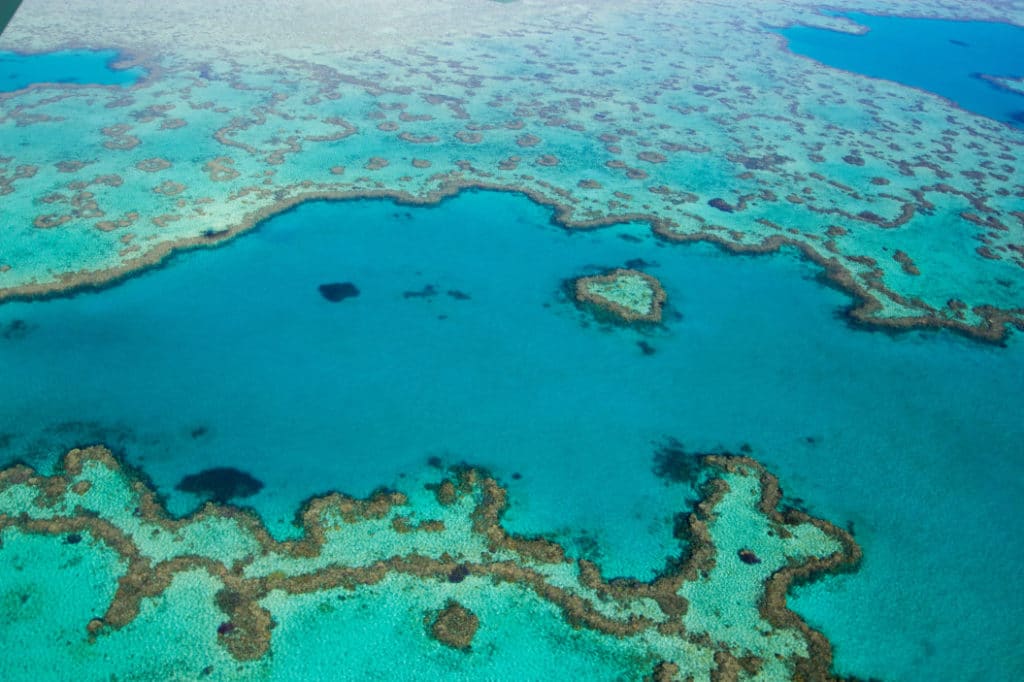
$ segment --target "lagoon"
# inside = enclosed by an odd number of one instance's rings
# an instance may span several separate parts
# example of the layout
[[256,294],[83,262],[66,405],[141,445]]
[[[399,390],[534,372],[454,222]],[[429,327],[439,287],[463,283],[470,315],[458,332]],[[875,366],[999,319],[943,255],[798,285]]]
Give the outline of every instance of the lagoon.
[[0,51],[0,93],[17,91],[31,85],[46,84],[63,84],[129,86],[141,80],[146,72],[138,67],[120,68],[113,66],[126,57],[116,50],[65,50],[38,54],[25,54],[8,51]]
[[[745,444],[780,477],[789,502],[853,530],[866,555],[860,571],[799,588],[791,604],[834,642],[837,673],[898,679],[1000,677],[1016,659],[1017,586],[1024,555],[1013,530],[990,520],[1013,517],[1024,491],[1020,454],[1024,349],[1015,335],[1004,349],[944,333],[889,334],[851,329],[841,316],[850,299],[817,281],[817,269],[793,253],[741,258],[708,245],[666,245],[638,224],[571,232],[550,224],[550,210],[512,193],[466,192],[433,208],[412,208],[381,200],[307,203],[269,220],[252,233],[220,248],[189,252],[108,290],[43,301],[12,303],[0,307],[0,328],[14,330],[0,341],[0,422],[5,460],[23,459],[45,470],[66,447],[105,441],[149,475],[176,514],[195,508],[201,498],[174,488],[183,477],[213,467],[238,467],[262,481],[262,490],[237,502],[254,507],[279,537],[295,532],[291,520],[302,499],[332,489],[363,496],[379,485],[400,486],[437,456],[446,466],[463,460],[492,469],[511,491],[510,529],[552,534],[577,555],[599,560],[609,575],[650,576],[679,545],[671,536],[672,518],[694,491],[654,476],[653,452],[673,437],[691,451],[738,450]],[[665,325],[644,332],[600,323],[564,297],[564,280],[630,263],[658,277],[669,294]],[[359,293],[332,303],[318,287],[350,281]]]
[[1024,129],[1024,95],[998,87],[980,76],[1024,77],[1024,27],[997,22],[943,20],[911,17],[874,15],[859,13],[836,14],[866,28],[863,34],[848,33],[797,24],[780,30],[792,52],[815,60],[827,66],[875,78],[889,80],[945,97],[964,109]]

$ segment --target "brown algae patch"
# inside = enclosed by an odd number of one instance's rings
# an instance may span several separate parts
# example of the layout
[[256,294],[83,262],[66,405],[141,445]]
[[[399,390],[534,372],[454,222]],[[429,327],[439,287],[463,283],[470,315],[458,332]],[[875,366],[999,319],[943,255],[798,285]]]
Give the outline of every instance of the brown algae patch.
[[666,300],[666,294],[659,281],[652,276],[637,270],[620,268],[602,275],[581,277],[574,281],[575,298],[578,303],[594,305],[613,314],[624,322],[646,322],[659,323],[662,319],[662,307]]
[[[425,636],[469,654],[480,624],[475,612],[495,587],[508,586],[520,591],[516,601],[533,600],[553,606],[552,616],[601,636],[625,658],[651,662],[636,675],[659,674],[658,679],[719,679],[727,661],[738,661],[779,679],[830,679],[830,643],[785,606],[789,584],[857,566],[861,551],[848,533],[826,522],[778,506],[781,495],[776,479],[757,462],[742,456],[704,457],[700,501],[680,519],[676,533],[686,544],[661,574],[648,581],[604,578],[598,564],[570,558],[560,545],[547,539],[508,533],[501,521],[508,504],[506,489],[484,470],[454,467],[441,482],[413,495],[382,490],[362,500],[335,493],[309,501],[296,518],[303,531],[297,539],[277,541],[253,512],[214,500],[183,519],[170,517],[150,487],[123,466],[103,446],[69,451],[54,476],[42,476],[23,464],[0,471],[0,540],[9,529],[53,538],[54,542],[90,540],[81,547],[117,553],[125,569],[106,612],[91,614],[80,623],[82,643],[102,637],[131,637],[126,627],[138,617],[145,602],[163,599],[176,575],[198,570],[222,584],[211,603],[189,605],[218,613],[215,639],[237,661],[258,661],[273,653],[275,623],[289,614],[275,613],[266,598],[274,591],[280,597],[377,586],[391,574],[416,581],[443,609],[424,613]],[[697,597],[704,591],[728,593],[736,585],[748,585],[735,594],[752,594],[742,611],[763,637],[738,636],[737,642],[721,635],[735,624],[718,629],[720,618]],[[760,558],[758,562],[740,561],[731,543]],[[736,562],[743,570],[716,571],[716,566]],[[450,590],[466,590],[457,601]]]

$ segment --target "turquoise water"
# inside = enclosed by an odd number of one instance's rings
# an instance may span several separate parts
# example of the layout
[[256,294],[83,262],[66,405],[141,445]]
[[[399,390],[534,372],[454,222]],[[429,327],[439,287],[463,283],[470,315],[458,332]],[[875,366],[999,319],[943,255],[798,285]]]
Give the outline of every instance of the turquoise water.
[[14,92],[35,83],[58,83],[92,85],[117,85],[124,86],[136,83],[145,75],[145,71],[139,67],[125,68],[112,68],[113,64],[125,57],[116,50],[69,50],[37,54],[23,54],[7,51],[0,51],[0,92]]
[[[672,551],[671,517],[693,493],[684,484],[669,485],[652,474],[652,452],[668,436],[695,450],[739,449],[745,443],[814,514],[853,528],[866,556],[860,571],[799,589],[793,605],[833,640],[838,672],[895,679],[1007,679],[1024,672],[1018,653],[1023,551],[1010,524],[1024,491],[1020,452],[1024,350],[1015,336],[1004,349],[941,333],[885,334],[851,330],[838,313],[850,300],[815,281],[816,268],[788,252],[768,257],[736,257],[706,245],[664,245],[638,224],[572,234],[550,224],[550,212],[517,195],[470,191],[435,208],[411,208],[384,201],[304,204],[220,249],[188,253],[107,291],[0,307],[0,365],[0,428],[6,456],[48,467],[65,447],[88,442],[109,442],[151,476],[176,513],[193,508],[198,498],[173,489],[182,476],[215,466],[236,466],[263,481],[264,489],[245,500],[283,537],[301,499],[333,488],[360,495],[423,471],[430,456],[488,466],[509,486],[513,505],[507,520],[512,530],[552,532],[578,554],[600,559],[608,574],[650,575]],[[664,327],[647,333],[601,326],[563,299],[563,280],[633,260],[660,279],[670,298]],[[318,286],[351,281],[360,294],[335,303],[324,300]],[[657,351],[648,356],[637,345],[642,339]],[[430,285],[437,295],[411,297]]]
[[[1024,552],[1012,525],[1023,497],[1024,349],[1017,334],[1002,348],[943,333],[875,333],[849,328],[841,313],[851,300],[818,281],[819,270],[792,252],[741,258],[708,245],[666,245],[637,224],[580,233],[554,227],[549,210],[511,193],[467,192],[430,209],[374,200],[305,203],[222,248],[189,253],[102,292],[0,306],[0,464],[20,459],[48,471],[68,447],[104,441],[151,477],[175,514],[191,511],[202,498],[175,488],[183,478],[213,467],[236,467],[260,480],[239,503],[253,506],[278,537],[294,536],[293,513],[309,496],[335,489],[362,496],[382,484],[401,488],[437,473],[427,460],[466,461],[492,469],[512,493],[507,525],[514,531],[547,533],[612,574],[651,577],[678,548],[671,518],[696,496],[687,484],[662,481],[651,471],[658,446],[675,438],[692,451],[751,449],[781,480],[789,501],[854,532],[866,555],[858,571],[797,589],[789,604],[834,643],[837,673],[888,679],[1018,679],[1024,672],[1019,650]],[[215,632],[218,616],[187,611],[188,604],[211,602],[219,584],[199,573],[182,576],[131,625],[138,641],[159,643],[126,653],[104,638],[86,645],[79,627],[109,602],[115,561],[107,554],[10,532],[0,567],[0,608],[8,619],[1,630],[38,677],[65,678],[68,665],[90,664],[122,675],[170,659],[191,672],[199,659],[229,668],[235,664],[213,641],[196,644],[196,631]],[[1019,56],[1016,26],[914,20],[850,15],[873,30],[862,38],[800,27],[785,30],[792,50],[818,44],[820,62],[934,91],[973,111],[1010,123],[1022,100],[974,77],[975,72],[1008,75],[1006,55]],[[420,619],[438,595],[397,579],[326,610],[333,593],[279,599],[278,612],[303,614],[283,621],[267,674],[283,680],[298,670],[329,676],[341,660],[369,674],[392,675],[398,658],[425,679],[472,670],[459,653],[424,645]],[[523,597],[511,586],[489,601],[482,591],[468,603],[490,626],[473,645],[489,652],[487,675],[540,678],[556,664],[569,678],[596,679],[632,669],[600,637],[584,631],[567,647],[563,623],[549,624],[551,614],[512,609]],[[659,277],[670,298],[663,326],[641,331],[601,324],[565,299],[565,280],[627,265]],[[142,71],[109,69],[116,51],[14,56],[10,90],[38,81],[129,85]],[[925,61],[844,46],[906,43],[910,36],[936,51]],[[319,287],[343,283],[340,296],[329,302]],[[52,656],[53,643],[68,640],[67,658]],[[383,659],[367,638],[402,656]],[[866,63],[843,65],[826,58],[843,54]],[[945,75],[932,83],[914,80],[939,70]],[[880,72],[899,61],[900,74]]]
[[1024,127],[1024,96],[997,87],[979,78],[979,74],[1018,78],[1024,76],[1024,27],[1001,23],[976,21],[956,21],[895,16],[881,16],[857,13],[839,14],[869,29],[866,34],[859,35],[800,25],[779,30],[787,39],[789,49],[829,66],[926,90],[949,99],[964,109],[1019,127]]

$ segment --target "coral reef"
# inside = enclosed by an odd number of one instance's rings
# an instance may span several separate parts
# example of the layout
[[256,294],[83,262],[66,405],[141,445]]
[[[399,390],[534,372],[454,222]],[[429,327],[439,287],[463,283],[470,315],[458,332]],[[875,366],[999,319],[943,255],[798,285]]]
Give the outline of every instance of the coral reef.
[[[253,55],[253,33],[266,45],[279,45],[283,37],[256,22],[230,23],[216,37],[191,36],[187,55],[153,46],[169,39],[161,27],[118,31],[134,10],[94,8],[83,32],[70,37],[54,18],[62,11],[44,0],[19,15],[3,38],[14,49],[36,51],[92,41],[127,51],[118,68],[144,68],[149,76],[130,87],[42,83],[0,96],[9,115],[0,120],[7,156],[0,157],[0,192],[5,198],[4,243],[13,245],[0,268],[0,299],[38,296],[104,285],[159,262],[175,250],[216,245],[303,201],[324,198],[390,197],[402,202],[431,204],[469,187],[517,192],[553,208],[555,222],[574,230],[642,220],[667,242],[710,241],[738,254],[796,249],[855,299],[847,314],[857,323],[891,329],[946,328],[996,342],[1013,326],[1023,327],[1020,158],[1024,133],[924,92],[819,66],[788,52],[772,28],[801,23],[852,32],[863,28],[802,2],[770,2],[740,9],[703,1],[672,7],[645,2],[624,6],[605,3],[593,13],[515,3],[500,8],[505,33],[451,41],[429,40],[415,49],[375,33],[390,48],[358,53],[331,39],[329,50],[297,49],[323,38],[306,36],[288,52],[267,48]],[[972,3],[974,17],[1020,22],[1020,11],[1003,3]],[[953,7],[921,0],[903,10],[919,16],[961,18]],[[847,11],[892,11],[884,0],[856,0]],[[964,237],[940,249],[933,225]],[[988,79],[1006,90],[1020,86],[1014,79]],[[38,210],[50,197],[61,210]],[[474,19],[499,11],[487,4]],[[528,158],[509,154],[530,148]]]
[[573,284],[576,302],[583,304],[591,304],[611,313],[623,322],[645,322],[660,323],[662,318],[662,307],[666,300],[666,294],[659,281],[652,276],[636,270],[619,268],[598,276],[587,276],[576,279]]
[[[500,523],[507,504],[506,490],[484,471],[457,466],[425,497],[396,492],[382,490],[363,500],[336,494],[311,499],[298,516],[303,532],[297,539],[275,540],[253,513],[212,501],[186,518],[170,518],[148,485],[119,464],[105,447],[92,447],[68,452],[57,475],[43,477],[22,464],[0,471],[0,540],[12,531],[50,537],[57,541],[116,552],[124,568],[108,608],[81,623],[82,638],[130,637],[130,625],[150,600],[162,600],[178,575],[199,571],[220,584],[212,603],[202,607],[218,611],[216,640],[239,662],[266,658],[273,646],[275,623],[286,616],[267,606],[267,595],[302,595],[341,590],[350,592],[385,584],[392,576],[419,581],[429,591],[454,586],[482,595],[491,586],[510,585],[522,590],[523,599],[549,603],[567,624],[606,636],[626,654],[661,659],[660,676],[678,669],[678,678],[719,679],[725,646],[733,660],[748,660],[775,677],[827,678],[831,659],[828,641],[785,607],[789,584],[857,566],[861,552],[848,532],[798,511],[777,508],[781,495],[776,479],[754,460],[738,456],[704,456],[701,501],[681,519],[678,534],[687,542],[678,559],[653,580],[604,579],[597,564],[569,558],[563,547],[547,539],[510,534]],[[430,635],[449,646],[466,650],[477,632],[478,618],[458,599],[426,618]],[[742,618],[742,626],[716,619],[716,605],[727,594],[745,600],[729,618]],[[761,630],[755,644],[739,631]]]
[[430,631],[433,638],[446,645],[457,649],[468,650],[479,626],[479,620],[476,615],[454,600],[449,600],[444,609],[439,612],[430,627]]

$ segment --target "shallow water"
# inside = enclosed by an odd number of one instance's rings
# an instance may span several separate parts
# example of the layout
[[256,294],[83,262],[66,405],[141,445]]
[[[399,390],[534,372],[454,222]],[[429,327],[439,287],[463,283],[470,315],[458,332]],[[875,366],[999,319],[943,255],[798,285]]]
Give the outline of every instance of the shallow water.
[[[670,518],[693,492],[652,475],[653,451],[668,436],[695,450],[738,449],[746,442],[813,514],[853,527],[867,557],[859,572],[800,589],[794,606],[834,641],[838,672],[905,680],[927,671],[984,675],[1014,659],[1015,590],[1024,557],[1009,528],[991,524],[991,518],[1011,518],[1024,489],[1018,457],[1024,353],[1014,337],[1008,349],[983,345],[946,333],[881,334],[850,329],[837,313],[849,299],[815,281],[816,269],[792,254],[740,258],[706,245],[664,245],[639,225],[571,233],[549,224],[549,211],[511,193],[469,192],[433,208],[410,208],[382,200],[302,205],[225,247],[180,255],[166,266],[99,293],[3,306],[0,325],[22,319],[24,334],[1,342],[0,431],[11,435],[6,455],[50,465],[64,448],[86,442],[112,442],[149,475],[179,514],[196,505],[196,497],[172,489],[183,476],[213,466],[235,466],[257,476],[266,487],[240,502],[254,506],[278,535],[286,535],[301,499],[333,488],[360,495],[424,469],[429,455],[490,467],[511,489],[510,529],[554,533],[584,557],[599,558],[607,573],[649,577],[675,549]],[[669,293],[665,326],[647,333],[601,325],[563,298],[563,280],[625,263],[640,258]],[[360,295],[332,304],[318,292],[319,284],[354,282]],[[435,296],[407,296],[433,284]],[[642,339],[657,350],[646,356],[636,344]]]
[[13,92],[34,84],[44,83],[61,84],[115,85],[126,86],[138,82],[145,74],[144,70],[136,67],[128,68],[112,68],[123,56],[116,50],[69,50],[39,54],[22,54],[0,50],[0,92]]
[[796,25],[780,30],[791,50],[829,66],[922,89],[947,98],[965,109],[1024,129],[1024,94],[1000,88],[979,77],[983,75],[1019,78],[1024,77],[1024,27],[996,22],[943,20],[926,18],[844,13],[839,15],[867,28],[867,32],[859,35],[814,27]]

